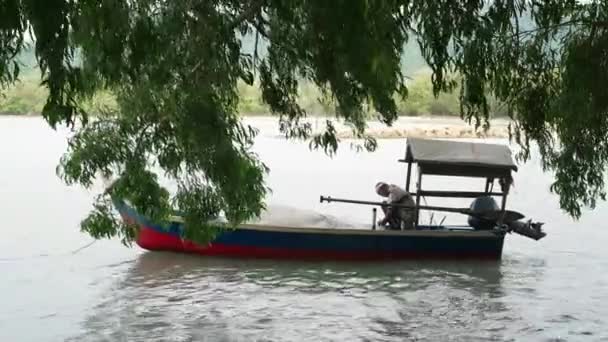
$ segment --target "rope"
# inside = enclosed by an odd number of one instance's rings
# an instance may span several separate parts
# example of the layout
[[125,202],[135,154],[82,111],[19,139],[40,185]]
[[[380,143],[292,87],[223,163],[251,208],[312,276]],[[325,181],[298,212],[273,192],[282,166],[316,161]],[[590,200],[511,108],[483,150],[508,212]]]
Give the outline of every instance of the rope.
[[71,252],[72,255],[74,255],[87,248],[93,245],[94,243],[98,241],[98,240],[93,239],[95,240],[93,240],[87,244]]
[[4,258],[0,258],[0,262],[7,261],[18,261],[34,259],[51,257],[65,255],[74,255],[88,248],[98,241],[94,239],[90,242],[72,251],[64,253],[52,254],[42,254],[23,257]]

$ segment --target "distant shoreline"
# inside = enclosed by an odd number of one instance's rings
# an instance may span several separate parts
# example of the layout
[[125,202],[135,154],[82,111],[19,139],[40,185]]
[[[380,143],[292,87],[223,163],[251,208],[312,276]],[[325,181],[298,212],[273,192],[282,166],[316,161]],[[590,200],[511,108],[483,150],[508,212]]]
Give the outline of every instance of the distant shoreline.
[[[366,134],[377,139],[401,139],[409,137],[414,138],[435,138],[458,139],[485,138],[509,138],[508,119],[496,119],[490,120],[490,128],[484,132],[483,128],[475,129],[474,124],[469,124],[458,117],[448,116],[402,116],[397,119],[390,128],[379,121],[368,121],[366,130]],[[262,134],[270,134],[279,135],[277,118],[269,116],[244,116],[243,121],[248,124],[259,129]],[[337,131],[338,139],[354,139],[354,134],[350,128],[334,119],[333,121]],[[325,127],[325,120],[333,118],[327,117],[310,117],[305,120],[311,124],[314,133],[321,132]]]
[[[482,128],[475,129],[474,124],[469,124],[458,117],[448,116],[401,116],[389,127],[377,121],[368,120],[366,131],[368,135],[377,139],[401,139],[409,137],[416,138],[436,138],[459,139],[484,138],[509,138],[508,128],[509,120],[500,118],[491,120],[489,130],[485,133]],[[242,118],[245,123],[260,130],[260,135],[281,137],[279,130],[278,117],[269,115],[243,114]],[[332,117],[320,116],[309,116],[305,121],[311,124],[314,133],[321,132],[325,127],[326,120],[332,120],[336,128],[338,139],[354,139],[354,134],[350,128]],[[43,118],[39,113],[21,114],[14,114],[0,113],[0,118]]]
[[20,114],[12,113],[8,113],[0,112],[0,117],[41,117],[43,116],[39,113],[34,112],[28,113],[18,113]]

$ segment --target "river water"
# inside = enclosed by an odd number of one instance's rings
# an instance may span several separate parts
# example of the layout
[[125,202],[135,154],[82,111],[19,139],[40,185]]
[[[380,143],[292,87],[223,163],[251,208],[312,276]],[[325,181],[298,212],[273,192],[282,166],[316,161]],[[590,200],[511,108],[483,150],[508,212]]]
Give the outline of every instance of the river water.
[[[66,130],[52,131],[40,118],[0,118],[0,211],[2,215],[0,246],[0,341],[445,341],[608,341],[608,235],[605,203],[576,223],[559,211],[558,198],[548,191],[552,175],[543,174],[536,160],[520,166],[508,206],[546,224],[547,237],[538,242],[516,235],[508,236],[501,262],[421,261],[367,263],[252,261],[145,252],[136,246],[128,248],[115,241],[100,240],[85,248],[92,240],[78,230],[78,222],[86,215],[95,193],[64,185],[55,175],[55,167],[66,146]],[[342,204],[320,204],[319,195],[376,200],[372,187],[379,180],[403,184],[405,168],[396,161],[404,154],[404,140],[382,140],[376,153],[354,153],[345,144],[333,159],[307,149],[306,144],[281,141],[268,132],[260,137],[255,148],[271,169],[268,181],[274,192],[269,199],[270,206],[287,206],[329,215],[348,223],[371,224],[371,208]],[[444,186],[482,188],[481,183],[425,178],[425,187],[437,189]],[[465,219],[457,216],[447,218],[456,224]]]

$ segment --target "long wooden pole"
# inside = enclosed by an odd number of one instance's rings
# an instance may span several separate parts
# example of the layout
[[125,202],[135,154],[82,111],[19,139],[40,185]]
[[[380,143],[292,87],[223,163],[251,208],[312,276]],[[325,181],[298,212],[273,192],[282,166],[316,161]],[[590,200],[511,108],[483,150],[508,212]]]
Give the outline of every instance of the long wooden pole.
[[355,204],[370,205],[385,206],[401,208],[406,208],[427,210],[442,211],[460,213],[468,214],[471,210],[467,208],[452,208],[448,207],[428,206],[416,206],[400,204],[396,204],[371,201],[352,200],[346,199],[336,198],[321,196],[320,198],[320,202],[327,202],[329,203],[334,202],[338,202]]
[[[420,205],[416,206],[369,201],[353,200],[320,196],[320,203],[326,202],[330,203],[333,202],[337,202],[366,205],[387,206],[401,208],[406,208],[424,210],[440,211],[464,214],[492,221],[499,219],[497,215],[503,213],[500,211],[482,212],[484,213],[475,212],[468,208],[457,208],[433,206],[422,206]],[[514,211],[505,211],[511,215],[509,221],[514,221],[524,217],[522,214]]]

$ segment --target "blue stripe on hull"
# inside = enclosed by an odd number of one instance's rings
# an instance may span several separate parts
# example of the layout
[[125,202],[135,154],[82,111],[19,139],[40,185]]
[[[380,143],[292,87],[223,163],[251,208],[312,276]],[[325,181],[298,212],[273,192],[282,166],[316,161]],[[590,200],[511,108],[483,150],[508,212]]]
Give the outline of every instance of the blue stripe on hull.
[[444,253],[448,254],[455,253],[469,253],[474,252],[494,254],[501,254],[503,245],[504,236],[487,237],[478,237],[452,236],[448,237],[434,236],[388,235],[371,235],[327,234],[281,232],[271,231],[261,231],[245,229],[240,229],[233,231],[228,231],[221,234],[214,242],[225,245],[250,246],[269,248],[280,248],[331,251],[358,252],[403,252]]

